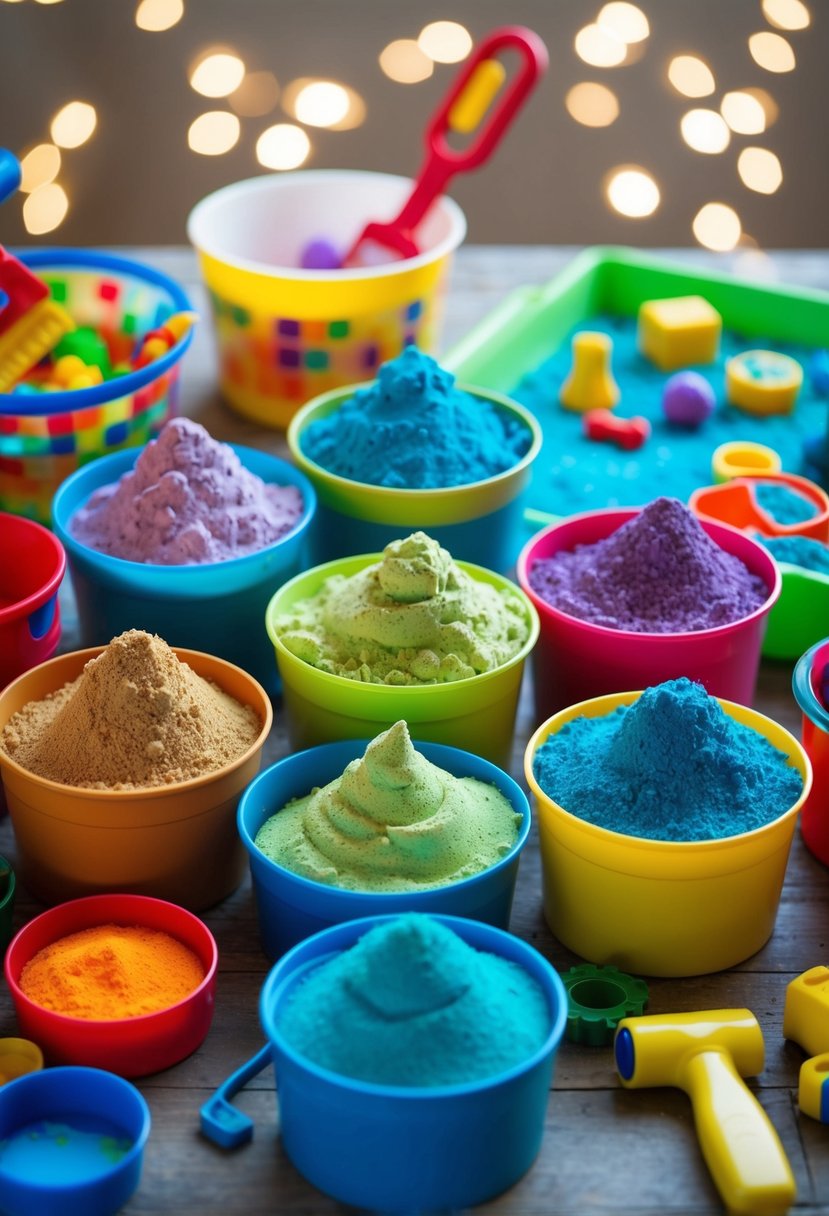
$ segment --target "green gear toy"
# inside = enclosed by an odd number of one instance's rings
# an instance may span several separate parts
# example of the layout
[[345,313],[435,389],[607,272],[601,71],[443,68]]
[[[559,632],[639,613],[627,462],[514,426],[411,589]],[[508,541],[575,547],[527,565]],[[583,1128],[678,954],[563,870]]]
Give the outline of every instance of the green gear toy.
[[602,1046],[610,1043],[617,1025],[624,1017],[642,1015],[648,1000],[648,986],[643,980],[624,974],[612,965],[600,966],[585,963],[574,967],[561,976],[568,998],[568,1014],[565,1034],[568,1040],[591,1046]]

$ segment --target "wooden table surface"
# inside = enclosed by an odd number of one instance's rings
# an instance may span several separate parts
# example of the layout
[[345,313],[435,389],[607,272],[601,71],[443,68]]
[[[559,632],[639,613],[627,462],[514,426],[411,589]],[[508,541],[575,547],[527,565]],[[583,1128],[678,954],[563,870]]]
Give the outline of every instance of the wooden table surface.
[[[219,942],[220,966],[215,1021],[203,1047],[184,1063],[138,1084],[150,1104],[153,1122],[140,1189],[124,1210],[126,1216],[199,1216],[220,1212],[230,1216],[334,1214],[347,1211],[306,1184],[281,1151],[272,1069],[259,1076],[237,1101],[257,1124],[253,1143],[228,1154],[199,1137],[198,1109],[215,1087],[263,1043],[257,1012],[258,992],[269,967],[258,941],[249,879],[236,893],[204,917]],[[718,1213],[722,1208],[699,1152],[688,1098],[672,1089],[625,1092],[615,1082],[611,1049],[586,1049],[564,1042],[560,1049],[542,1149],[533,1170],[509,1192],[478,1210],[503,1216],[538,1214]],[[829,1213],[829,1129],[797,1113],[796,1084],[803,1053],[780,1034],[787,981],[825,960],[829,915],[829,874],[807,851],[796,836],[773,938],[762,951],[733,971],[701,978],[650,982],[650,1012],[746,1006],[758,1016],[766,1041],[766,1068],[752,1085],[780,1134],[798,1183],[798,1213]],[[443,349],[447,349],[513,287],[546,281],[575,255],[576,249],[489,247],[462,249],[458,255],[448,305]],[[217,439],[241,442],[284,454],[284,438],[234,416],[218,400],[209,323],[204,323],[184,364],[183,412],[201,421]],[[803,251],[727,259],[688,250],[672,255],[697,265],[733,268],[739,273],[829,289],[829,254]],[[511,930],[532,943],[561,971],[579,961],[555,941],[542,919],[538,843],[532,840],[522,859]],[[765,663],[761,672],[756,706],[799,735],[799,715],[790,691],[790,666]],[[189,250],[127,250],[181,280],[206,318],[208,309]],[[522,752],[532,724],[526,688],[520,708],[513,772],[520,777]],[[75,649],[79,643],[70,589],[62,596],[66,627],[61,649]],[[277,724],[266,748],[265,764],[288,751],[278,705]],[[0,1036],[17,1033],[5,984],[0,992]],[[42,909],[21,890],[14,919],[17,927]],[[0,851],[14,861],[15,848],[8,818],[0,822]]]

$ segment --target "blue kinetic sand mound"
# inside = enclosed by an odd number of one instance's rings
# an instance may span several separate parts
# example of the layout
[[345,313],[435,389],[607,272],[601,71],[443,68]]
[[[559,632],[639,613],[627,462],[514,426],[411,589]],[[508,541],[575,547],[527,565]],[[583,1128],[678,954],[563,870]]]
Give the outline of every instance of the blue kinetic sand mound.
[[[544,433],[543,449],[535,465],[526,506],[557,515],[610,506],[638,506],[662,494],[686,500],[696,487],[712,484],[711,459],[714,449],[724,442],[749,440],[769,446],[780,454],[785,472],[803,472],[801,448],[805,437],[827,432],[827,402],[815,393],[807,376],[792,415],[756,417],[725,404],[724,361],[741,350],[766,348],[790,355],[807,367],[814,351],[808,348],[756,338],[746,339],[725,330],[717,363],[693,368],[710,381],[718,399],[714,414],[695,431],[668,423],[662,409],[662,391],[671,373],[663,373],[639,354],[636,348],[636,320],[601,315],[575,327],[554,354],[512,388],[510,395],[536,413]],[[645,416],[651,422],[652,435],[638,451],[626,452],[608,444],[591,441],[582,436],[582,416],[558,406],[558,389],[571,368],[571,335],[586,329],[607,333],[613,340],[612,370],[621,390],[621,400],[614,412],[618,417]]]

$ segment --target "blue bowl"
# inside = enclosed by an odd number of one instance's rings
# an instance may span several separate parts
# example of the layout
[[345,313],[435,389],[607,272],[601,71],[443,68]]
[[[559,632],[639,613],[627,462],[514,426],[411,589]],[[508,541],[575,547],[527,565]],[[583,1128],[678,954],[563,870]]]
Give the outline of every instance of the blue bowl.
[[424,890],[395,893],[344,890],[301,877],[266,857],[253,841],[264,822],[294,798],[301,797],[339,776],[350,761],[362,756],[370,740],[347,740],[318,746],[288,756],[264,770],[249,784],[240,801],[237,813],[238,830],[248,854],[258,910],[260,936],[265,953],[273,960],[307,937],[342,922],[369,916],[415,912],[448,915],[482,921],[506,930],[508,926],[521,852],[530,833],[531,819],[528,797],[513,779],[496,766],[472,753],[446,745],[417,741],[416,748],[429,761],[459,777],[472,777],[495,785],[523,818],[517,840],[509,853],[488,869],[455,883]]
[[[0,1141],[5,1142],[0,1157],[0,1208],[5,1216],[109,1216],[125,1205],[139,1185],[145,1145],[150,1132],[150,1113],[144,1098],[132,1084],[108,1072],[88,1067],[65,1066],[27,1074],[0,1088]],[[42,1131],[35,1142],[27,1133],[27,1129]],[[51,1125],[52,1139],[42,1124]]]
[[307,566],[307,540],[316,511],[316,493],[305,475],[281,458],[246,447],[231,444],[245,468],[266,482],[297,487],[303,496],[304,510],[295,527],[276,542],[255,553],[221,562],[174,566],[135,562],[105,555],[76,540],[68,528],[72,516],[99,487],[115,482],[133,467],[140,452],[133,449],[108,455],[77,470],[59,487],[53,502],[53,528],[65,547],[78,606],[83,647],[103,645],[125,630],[136,628],[160,635],[169,645],[200,650],[228,660],[254,676],[271,694],[279,690],[273,650],[264,627],[265,608],[276,589]]
[[513,1185],[531,1167],[541,1145],[555,1056],[566,1025],[567,999],[562,982],[552,966],[528,944],[502,930],[470,920],[441,916],[436,918],[476,949],[496,954],[520,965],[542,986],[550,1008],[550,1030],[542,1047],[522,1064],[491,1078],[456,1086],[417,1088],[384,1086],[351,1079],[326,1070],[297,1054],[280,1034],[280,1014],[287,1000],[313,967],[355,944],[367,931],[392,918],[383,916],[354,921],[334,927],[298,945],[271,970],[260,995],[260,1017],[271,1046],[277,1079],[280,1129],[284,1148],[298,1170],[318,1189],[355,1208],[414,1212],[464,1209],[492,1198]]

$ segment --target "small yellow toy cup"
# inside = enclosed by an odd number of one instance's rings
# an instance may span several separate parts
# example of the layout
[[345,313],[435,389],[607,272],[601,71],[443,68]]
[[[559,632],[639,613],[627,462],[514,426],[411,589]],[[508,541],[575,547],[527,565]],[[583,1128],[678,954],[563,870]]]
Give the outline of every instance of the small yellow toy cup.
[[803,778],[803,790],[794,805],[776,819],[756,830],[720,839],[683,842],[644,839],[606,830],[571,814],[541,790],[532,770],[535,753],[544,741],[578,716],[603,717],[638,699],[640,690],[592,698],[564,709],[543,723],[529,740],[525,755],[525,776],[537,803],[545,916],[551,930],[564,945],[592,963],[617,965],[621,970],[650,976],[679,977],[707,974],[732,967],[760,950],[772,933],[798,813],[809,794],[813,775],[807,754],[791,734],[763,714],[721,698],[718,704],[736,721],[762,734],[772,745],[784,752]]
[[524,593],[510,580],[484,568],[462,562],[456,563],[475,579],[505,591],[521,604],[528,630],[528,638],[519,652],[508,662],[488,672],[452,682],[402,686],[367,683],[324,672],[301,660],[283,645],[275,621],[297,602],[314,596],[332,575],[350,576],[382,559],[379,553],[337,560],[315,567],[284,584],[271,599],[266,614],[266,627],[276,652],[293,750],[346,739],[370,739],[403,718],[414,740],[445,744],[472,752],[503,768],[509,767],[517,706],[525,660],[538,637],[538,616]]
[[[272,723],[272,706],[263,688],[241,668],[208,654],[175,648],[174,653],[200,675],[257,712],[262,727],[256,740],[239,758],[212,773],[176,784],[131,790],[81,788],[58,783],[32,774],[0,750],[0,768],[17,845],[20,877],[31,893],[49,905],[81,896],[118,892],[146,895],[175,902],[195,912],[211,906],[229,894],[242,881],[247,857],[236,833],[235,814],[240,795],[259,770],[262,750]],[[80,675],[87,661],[102,653],[102,646],[60,656],[26,672],[0,693],[0,729],[27,703],[43,699]]]
[[302,249],[312,240],[324,238],[344,252],[369,220],[392,218],[413,186],[409,179],[380,173],[327,170],[268,175],[232,184],[203,199],[188,216],[188,236],[197,253],[213,307],[223,396],[236,411],[264,425],[283,429],[300,404],[324,392],[372,378],[377,368],[412,342],[427,351],[434,347],[451,256],[466,234],[464,213],[451,199],[442,196],[418,232],[422,252],[418,256],[370,267],[339,270],[303,270],[300,265]]

